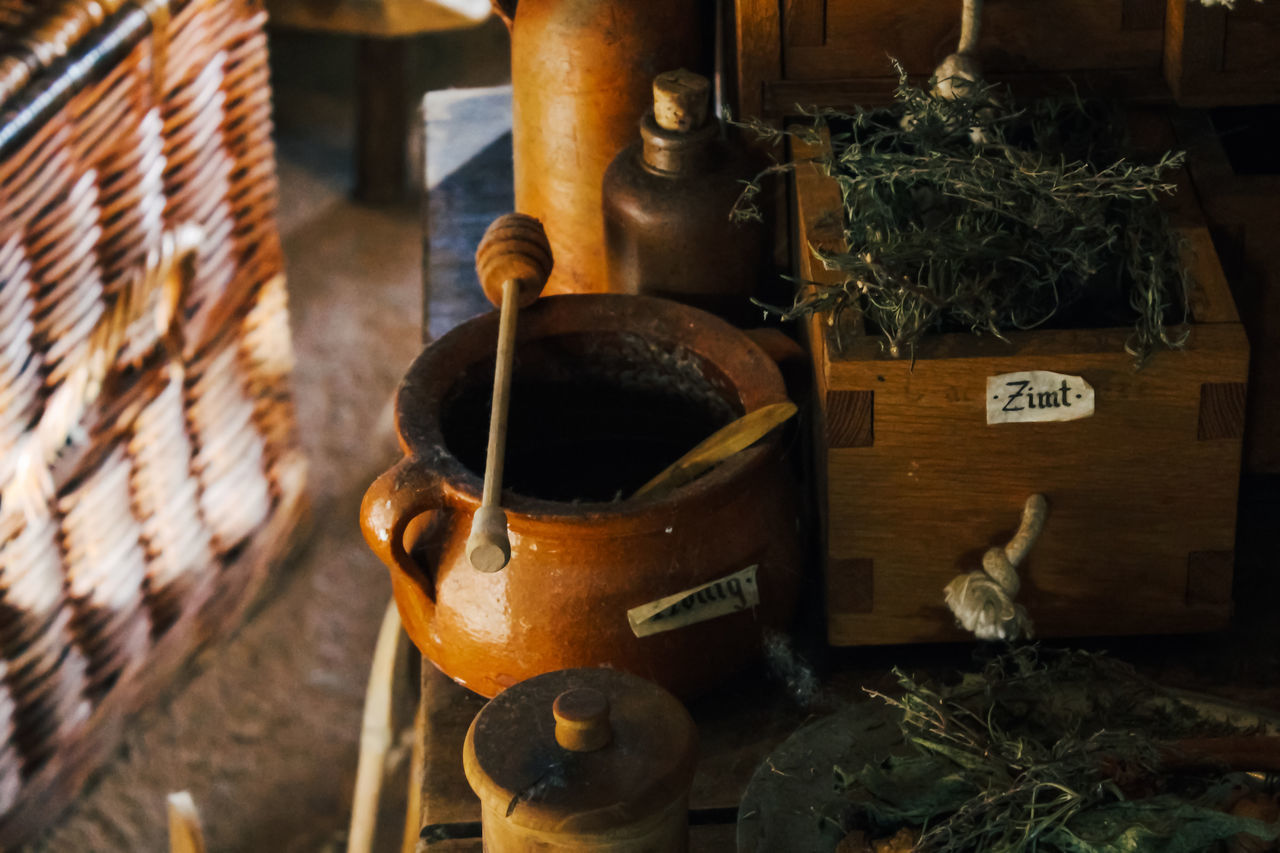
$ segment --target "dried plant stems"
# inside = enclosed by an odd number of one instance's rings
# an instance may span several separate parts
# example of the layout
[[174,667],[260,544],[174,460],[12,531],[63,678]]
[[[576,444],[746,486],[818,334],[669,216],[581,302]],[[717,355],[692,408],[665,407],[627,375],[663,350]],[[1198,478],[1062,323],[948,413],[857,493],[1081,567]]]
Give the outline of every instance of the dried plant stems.
[[1127,666],[1104,656],[1023,646],[994,659],[981,674],[970,675],[953,687],[933,687],[898,672],[901,696],[871,693],[899,712],[899,725],[910,752],[851,772],[834,767],[836,781],[862,809],[866,829],[877,838],[905,826],[922,827],[914,850],[926,853],[1201,853],[1241,832],[1254,839],[1275,839],[1280,826],[1223,811],[1222,797],[1230,786],[1208,777],[1189,779],[1185,788],[1177,788],[1166,775],[1161,744],[1192,732],[1220,729],[1174,701]]
[[[1179,347],[1186,333],[1169,329],[1187,319],[1189,281],[1158,200],[1175,189],[1168,175],[1182,164],[1180,154],[1169,154],[1146,166],[1124,157],[1109,114],[1080,100],[1039,100],[1017,107],[1008,95],[979,80],[948,96],[909,85],[902,71],[893,107],[850,114],[815,109],[812,127],[797,131],[756,130],[777,140],[791,133],[811,143],[830,133],[830,153],[818,163],[841,186],[847,253],[816,251],[825,265],[846,275],[838,288],[802,281],[793,306],[779,311],[789,317],[855,309],[881,337],[890,356],[912,355],[922,334],[958,329],[1002,337],[1006,330],[1035,328],[1050,321],[1099,325],[1133,322],[1134,331],[1127,348],[1140,363],[1156,346]],[[750,218],[758,183],[747,189],[733,215]]]

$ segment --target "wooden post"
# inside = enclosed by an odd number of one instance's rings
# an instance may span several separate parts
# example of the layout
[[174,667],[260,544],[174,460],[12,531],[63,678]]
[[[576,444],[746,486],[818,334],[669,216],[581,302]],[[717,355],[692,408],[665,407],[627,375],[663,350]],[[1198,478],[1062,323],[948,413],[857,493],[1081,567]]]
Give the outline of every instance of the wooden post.
[[357,96],[355,138],[356,179],[353,195],[360,201],[372,204],[383,204],[398,201],[404,197],[408,178],[407,151],[413,97],[409,80],[410,60],[410,43],[406,38],[361,37],[357,40],[356,77]]

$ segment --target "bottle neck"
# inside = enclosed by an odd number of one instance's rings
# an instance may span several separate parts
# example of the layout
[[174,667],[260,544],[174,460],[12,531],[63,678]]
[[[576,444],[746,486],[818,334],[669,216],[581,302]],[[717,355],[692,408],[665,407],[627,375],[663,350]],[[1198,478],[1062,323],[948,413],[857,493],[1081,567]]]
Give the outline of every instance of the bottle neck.
[[651,110],[642,119],[640,129],[643,148],[643,163],[650,172],[666,175],[681,175],[705,170],[711,165],[713,145],[717,135],[718,127],[716,122],[710,121],[698,128],[685,132],[666,130],[657,125]]

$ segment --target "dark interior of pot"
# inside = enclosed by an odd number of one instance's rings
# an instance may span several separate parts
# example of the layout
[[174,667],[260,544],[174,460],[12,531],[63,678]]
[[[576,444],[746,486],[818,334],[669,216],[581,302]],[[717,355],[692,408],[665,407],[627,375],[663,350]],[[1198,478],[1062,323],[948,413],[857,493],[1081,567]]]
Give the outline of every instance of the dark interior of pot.
[[[585,332],[551,336],[520,343],[513,367],[503,488],[531,498],[568,502],[607,502],[622,500],[717,429],[743,413],[738,394],[720,369],[695,352],[654,343],[632,333]],[[483,475],[488,435],[494,364],[492,357],[473,365],[457,379],[445,398],[441,422],[446,448],[477,476]]]

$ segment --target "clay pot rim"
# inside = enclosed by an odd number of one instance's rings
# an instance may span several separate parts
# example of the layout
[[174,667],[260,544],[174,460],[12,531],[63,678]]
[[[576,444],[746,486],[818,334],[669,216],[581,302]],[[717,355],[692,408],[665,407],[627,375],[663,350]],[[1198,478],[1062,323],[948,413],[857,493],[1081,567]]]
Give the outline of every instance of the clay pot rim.
[[[739,396],[734,405],[743,412],[789,399],[776,363],[744,333],[712,314],[665,299],[627,294],[567,294],[544,297],[520,313],[517,325],[517,341],[595,330],[633,334],[693,351],[721,370]],[[406,372],[395,397],[395,428],[406,457],[416,457],[424,470],[435,472],[441,478],[445,504],[460,504],[471,511],[480,505],[483,478],[460,461],[445,445],[439,414],[452,381],[435,378],[456,376],[472,364],[490,356],[497,336],[498,312],[491,311],[456,326],[424,349]],[[731,499],[733,486],[746,471],[767,464],[782,452],[776,432],[694,480],[663,495],[607,502],[561,502],[503,490],[501,504],[509,519],[526,523],[581,524],[584,533],[616,534],[599,528],[600,518],[669,526],[681,506]],[[432,417],[413,419],[408,414],[415,411],[432,413]]]

